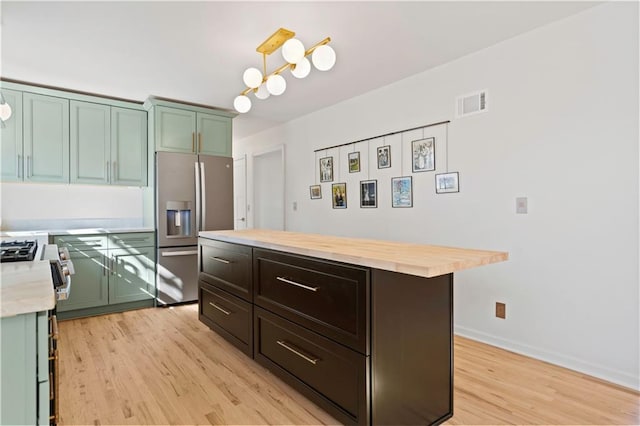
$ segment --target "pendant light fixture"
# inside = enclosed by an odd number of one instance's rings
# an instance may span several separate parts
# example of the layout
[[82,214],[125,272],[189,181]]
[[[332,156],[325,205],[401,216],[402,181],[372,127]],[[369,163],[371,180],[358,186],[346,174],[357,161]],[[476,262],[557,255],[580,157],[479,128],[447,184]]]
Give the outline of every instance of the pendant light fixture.
[[[306,50],[302,42],[294,38],[295,32],[281,28],[272,35],[256,48],[257,52],[261,53],[263,57],[263,70],[253,67],[246,69],[243,75],[243,82],[248,87],[239,94],[234,100],[234,108],[240,113],[246,113],[251,109],[252,103],[249,94],[253,93],[257,99],[266,100],[270,95],[279,96],[286,90],[286,81],[281,74],[289,68],[292,75],[297,78],[304,78],[311,72],[311,63],[320,71],[328,71],[335,65],[336,59],[335,51],[327,44],[332,40],[328,37]],[[271,54],[282,47],[282,56],[286,62],[268,75],[266,65],[266,56]],[[307,58],[311,54],[311,62]]]
[[9,103],[7,103],[1,92],[0,95],[0,128],[4,128],[5,126],[5,121],[7,121],[12,115],[12,109]]

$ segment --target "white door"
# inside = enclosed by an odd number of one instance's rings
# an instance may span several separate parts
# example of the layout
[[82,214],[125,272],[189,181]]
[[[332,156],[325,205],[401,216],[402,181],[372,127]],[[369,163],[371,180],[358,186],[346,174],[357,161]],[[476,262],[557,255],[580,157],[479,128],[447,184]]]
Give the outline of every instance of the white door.
[[253,159],[253,227],[261,229],[285,230],[284,205],[284,146],[259,154],[254,154]]
[[234,183],[234,229],[245,229],[247,226],[247,206],[246,193],[247,189],[246,168],[246,155],[241,158],[234,160],[234,173],[233,177]]

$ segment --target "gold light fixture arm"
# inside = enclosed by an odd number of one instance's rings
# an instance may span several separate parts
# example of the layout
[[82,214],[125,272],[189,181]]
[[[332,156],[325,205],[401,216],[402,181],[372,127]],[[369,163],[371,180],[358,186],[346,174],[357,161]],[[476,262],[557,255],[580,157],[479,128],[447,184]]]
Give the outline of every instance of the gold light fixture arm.
[[[284,44],[284,42],[296,34],[286,29],[281,28],[269,38],[262,43],[256,50],[263,54],[263,84],[271,76],[280,74],[288,68],[295,69],[295,64],[286,63],[281,66],[271,73],[267,74],[266,60],[266,56],[272,53]],[[307,50],[306,50],[304,55],[305,57],[313,53],[314,50],[319,47],[327,44],[331,41],[331,37],[327,37],[316,44]],[[258,88],[254,89],[248,87],[239,94],[241,95],[246,95],[251,91],[255,92]],[[285,31],[289,33],[282,35],[278,34],[282,31]],[[287,36],[290,32],[291,36]]]

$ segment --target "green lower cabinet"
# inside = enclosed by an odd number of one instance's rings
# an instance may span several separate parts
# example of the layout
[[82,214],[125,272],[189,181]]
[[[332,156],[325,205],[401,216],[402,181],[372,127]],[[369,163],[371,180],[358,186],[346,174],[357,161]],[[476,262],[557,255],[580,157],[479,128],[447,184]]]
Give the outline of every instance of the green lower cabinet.
[[71,276],[71,286],[70,295],[67,300],[59,300],[57,303],[57,311],[62,312],[105,305],[109,303],[108,280],[108,250],[70,250],[70,257],[75,269],[75,274]]
[[113,265],[112,273],[109,284],[109,303],[121,303],[155,298],[155,247],[142,248],[120,249],[110,251],[111,258],[113,259]]
[[95,315],[149,306],[153,306],[155,299],[155,233],[123,233],[106,236],[86,235],[56,236],[53,240],[59,247],[68,247],[75,272],[71,277],[71,286],[69,299],[57,301],[57,310],[61,319]]
[[48,312],[29,313],[0,319],[0,333],[1,345],[0,368],[1,383],[0,392],[0,425],[34,425],[49,424],[49,394],[50,384],[48,380]]

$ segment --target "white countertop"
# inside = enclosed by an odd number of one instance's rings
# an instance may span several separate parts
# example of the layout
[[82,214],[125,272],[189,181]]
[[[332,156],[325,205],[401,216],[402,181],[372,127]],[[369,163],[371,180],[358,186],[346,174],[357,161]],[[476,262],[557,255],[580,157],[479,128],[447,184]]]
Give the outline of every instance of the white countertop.
[[56,302],[49,261],[45,260],[38,260],[29,262],[8,262],[0,263],[0,318],[53,309]]

